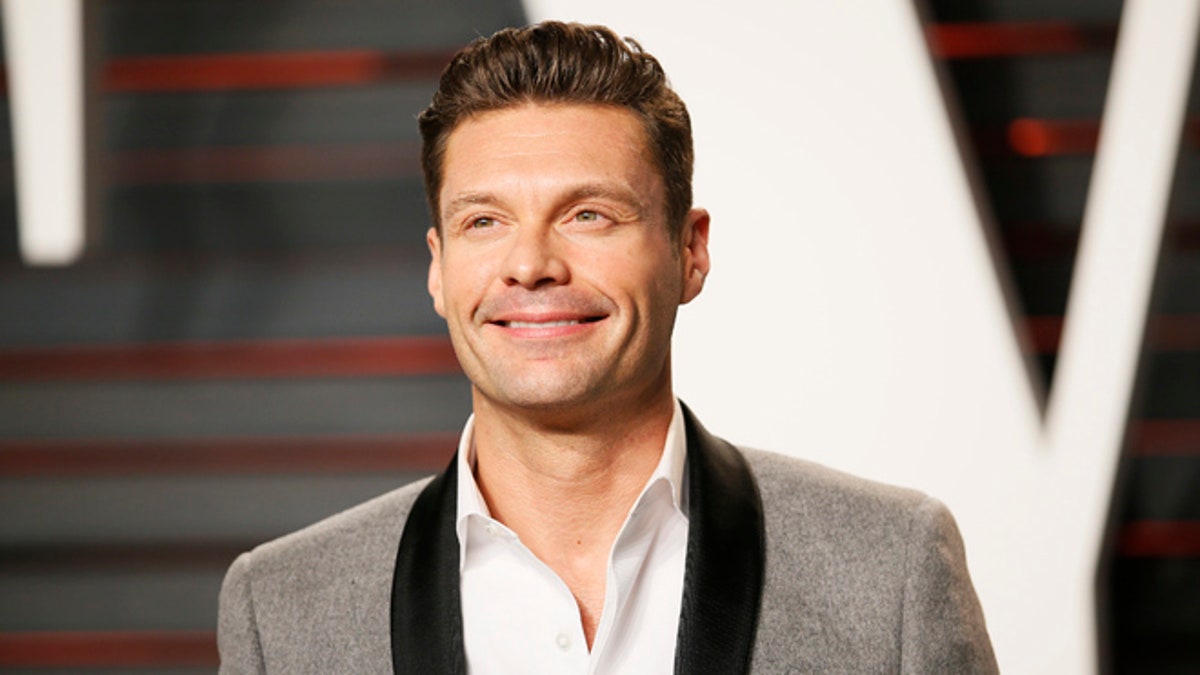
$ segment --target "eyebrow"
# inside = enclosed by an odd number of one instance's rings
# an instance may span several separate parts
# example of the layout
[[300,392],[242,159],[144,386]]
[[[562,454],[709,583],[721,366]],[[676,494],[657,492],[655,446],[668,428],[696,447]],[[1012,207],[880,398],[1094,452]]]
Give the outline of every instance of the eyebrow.
[[498,201],[495,196],[490,193],[482,192],[469,192],[457,196],[448,202],[442,207],[440,216],[444,218],[468,207],[483,204],[492,204]]
[[[607,183],[587,183],[573,187],[561,197],[560,202],[572,202],[589,199],[605,199],[626,204],[632,207],[640,214],[646,212],[646,204],[639,194],[630,189]],[[444,218],[472,206],[497,204],[504,201],[495,194],[490,192],[467,192],[458,195],[446,203],[442,210],[442,217]]]
[[646,211],[645,202],[639,194],[630,189],[605,183],[589,183],[577,187],[568,193],[565,200],[570,202],[596,198],[605,199],[630,205],[640,214]]

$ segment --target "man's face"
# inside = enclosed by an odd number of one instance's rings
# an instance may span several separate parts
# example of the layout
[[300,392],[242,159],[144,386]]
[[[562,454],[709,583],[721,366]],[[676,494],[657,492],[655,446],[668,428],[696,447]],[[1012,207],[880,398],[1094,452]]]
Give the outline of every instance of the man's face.
[[708,216],[702,209],[690,212],[676,243],[666,221],[664,184],[647,148],[645,133],[638,118],[628,110],[607,106],[530,104],[473,116],[450,133],[444,157],[440,207],[441,237],[432,228],[426,236],[432,255],[428,286],[437,312],[446,319],[458,358],[474,386],[476,410],[483,404],[510,409],[587,413],[612,412],[623,406],[644,405],[670,390],[670,338],[677,307],[700,293],[709,262],[707,248]]

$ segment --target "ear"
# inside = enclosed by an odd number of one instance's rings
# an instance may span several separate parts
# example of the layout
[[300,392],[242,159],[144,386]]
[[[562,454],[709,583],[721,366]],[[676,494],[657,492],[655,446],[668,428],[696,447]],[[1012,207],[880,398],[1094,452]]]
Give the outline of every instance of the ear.
[[680,233],[683,282],[680,304],[685,304],[697,297],[703,288],[705,279],[710,269],[710,261],[708,244],[710,217],[705,209],[691,209]]
[[435,311],[445,319],[446,315],[442,292],[441,259],[441,237],[436,228],[432,227],[427,231],[426,240],[431,255],[431,259],[427,281],[427,289],[433,301]]

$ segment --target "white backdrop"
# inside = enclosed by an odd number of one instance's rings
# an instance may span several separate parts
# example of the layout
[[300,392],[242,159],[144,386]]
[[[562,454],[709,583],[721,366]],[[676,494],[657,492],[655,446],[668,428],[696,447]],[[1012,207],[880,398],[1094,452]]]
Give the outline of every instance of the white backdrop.
[[[989,252],[914,8],[906,0],[686,2],[527,0],[531,17],[606,23],[656,53],[693,114],[697,147],[696,202],[712,211],[713,270],[704,294],[681,312],[675,340],[676,389],[712,430],[736,442],[807,457],[858,474],[925,490],[948,503],[959,522],[1001,667],[1005,673],[1084,673],[1094,671],[1093,583],[1101,532],[1119,445],[1178,128],[1196,26],[1196,1],[1128,1],[1120,48],[1151,53],[1159,77],[1113,72],[1130,93],[1108,96],[1107,120],[1118,97],[1125,101],[1125,147],[1140,147],[1143,158],[1108,170],[1110,186],[1121,180],[1142,199],[1123,204],[1117,190],[1097,188],[1105,172],[1102,146],[1088,209],[1079,271],[1075,280],[1064,348],[1047,424],[1042,418]],[[1112,158],[1122,157],[1107,122],[1103,137]],[[1142,29],[1131,36],[1131,16]]]

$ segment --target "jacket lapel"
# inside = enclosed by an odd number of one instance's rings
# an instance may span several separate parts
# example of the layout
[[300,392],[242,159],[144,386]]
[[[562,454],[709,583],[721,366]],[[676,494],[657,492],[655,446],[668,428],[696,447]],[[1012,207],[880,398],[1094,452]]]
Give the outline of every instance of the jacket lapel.
[[765,560],[765,529],[761,499],[752,474],[743,456],[730,444],[709,434],[685,406],[684,414],[688,446],[688,489],[689,529],[684,586],[674,671],[679,675],[704,673],[725,674],[749,672],[762,592]]
[[[761,499],[746,461],[732,445],[709,434],[685,406],[684,415],[688,446],[687,457],[689,521],[684,587],[676,649],[675,672],[682,675],[710,673],[724,675],[749,672],[764,578],[765,538]],[[459,578],[459,548],[456,532],[456,461],[452,459],[448,469],[428,484],[414,503],[404,528],[397,556],[392,588],[391,629],[393,673],[465,673]]]
[[459,547],[455,528],[456,512],[456,459],[452,459],[448,469],[428,484],[415,501],[405,524],[397,555],[392,587],[391,616],[391,643],[394,674],[434,673],[465,674],[459,576]]

